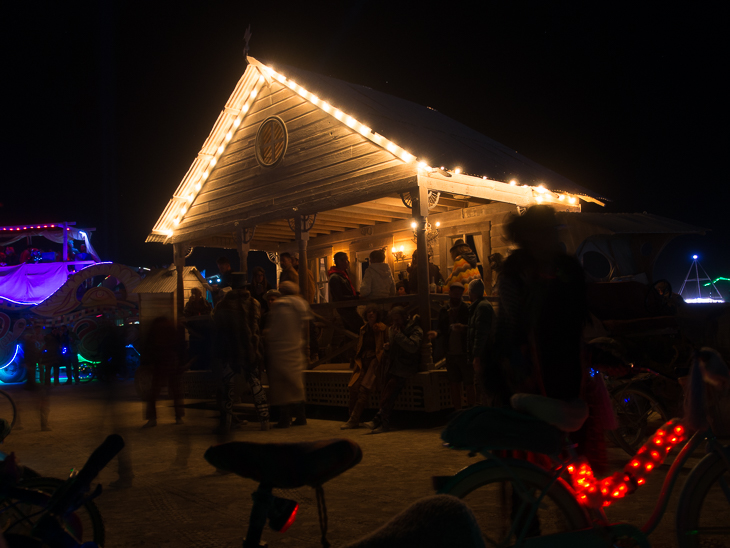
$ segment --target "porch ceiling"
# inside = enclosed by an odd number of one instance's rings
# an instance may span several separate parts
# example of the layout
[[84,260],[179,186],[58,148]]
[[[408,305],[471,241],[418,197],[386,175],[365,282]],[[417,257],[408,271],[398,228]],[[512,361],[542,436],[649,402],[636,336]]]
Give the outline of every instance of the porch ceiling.
[[[309,235],[314,237],[380,224],[410,219],[412,215],[410,208],[406,207],[398,194],[384,197],[350,206],[319,212]],[[289,225],[287,220],[283,219],[257,225],[252,243],[252,248],[264,247],[268,244],[288,244],[295,241],[295,236]],[[488,204],[490,200],[442,193],[436,206],[431,208],[430,213],[440,213]]]

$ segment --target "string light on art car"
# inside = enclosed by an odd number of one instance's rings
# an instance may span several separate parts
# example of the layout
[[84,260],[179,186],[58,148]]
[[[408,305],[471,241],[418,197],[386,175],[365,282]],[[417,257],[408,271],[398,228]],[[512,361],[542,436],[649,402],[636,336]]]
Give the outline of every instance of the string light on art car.
[[632,460],[625,466],[623,470],[601,480],[595,478],[591,466],[583,459],[566,467],[577,496],[580,503],[587,507],[595,509],[609,506],[612,502],[634,492],[639,486],[644,484],[648,475],[661,464],[672,449],[686,440],[687,434],[686,429],[679,423],[679,419],[672,419],[663,425],[639,450]]

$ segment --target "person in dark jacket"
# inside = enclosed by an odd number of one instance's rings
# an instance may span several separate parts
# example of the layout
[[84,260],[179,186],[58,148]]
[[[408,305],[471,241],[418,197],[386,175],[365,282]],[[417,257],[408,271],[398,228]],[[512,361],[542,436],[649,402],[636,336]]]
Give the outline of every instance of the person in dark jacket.
[[475,401],[474,368],[469,358],[467,343],[467,327],[469,320],[469,307],[462,299],[464,288],[462,284],[456,282],[449,287],[450,302],[440,310],[438,320],[438,331],[429,331],[428,336],[432,339],[440,336],[443,342],[446,356],[446,366],[454,407],[458,412],[462,407],[462,395],[465,388],[467,399],[467,403],[470,407],[474,405]]
[[[182,387],[182,358],[180,348],[180,342],[181,336],[178,329],[170,318],[163,316],[159,316],[153,320],[146,337],[141,355],[142,366],[151,367],[153,372],[151,389],[148,393],[146,411],[146,417],[149,421],[143,426],[147,428],[157,426],[156,401],[164,384],[168,384],[168,390],[174,401],[176,424],[183,424],[184,413]],[[109,332],[108,338],[113,339],[113,326],[108,326]],[[114,382],[114,377],[110,370],[109,382]],[[113,345],[115,341],[111,340],[109,345]]]
[[252,280],[250,290],[252,297],[258,301],[261,307],[262,313],[262,317],[268,310],[268,304],[264,295],[272,288],[267,281],[264,268],[260,266],[255,266],[252,271]]
[[[469,285],[468,292],[471,303],[468,310],[467,345],[468,362],[475,372],[479,372],[482,366],[482,361],[489,361],[491,357],[495,319],[495,314],[492,305],[484,296],[484,282],[480,279],[472,281]],[[475,384],[473,388],[482,388]],[[483,393],[480,389],[480,401]]]
[[246,282],[244,273],[232,273],[232,288],[216,306],[213,312],[215,331],[216,372],[221,384],[218,401],[221,407],[221,421],[219,429],[223,432],[237,426],[239,422],[232,412],[232,402],[229,396],[234,375],[243,374],[253,393],[255,406],[262,430],[269,430],[269,410],[266,396],[260,381],[260,368],[263,362],[263,342],[259,331],[260,317],[260,309],[258,303],[245,288]]
[[388,331],[388,341],[382,346],[386,353],[388,364],[387,375],[383,385],[380,402],[380,409],[372,421],[365,423],[374,433],[386,432],[390,430],[390,416],[394,407],[396,399],[404,387],[408,379],[418,372],[421,355],[421,344],[423,332],[420,326],[420,319],[417,314],[410,318],[402,307],[394,307],[391,311],[392,324]]
[[[353,301],[357,301],[359,296],[350,278],[349,272],[350,262],[347,253],[339,252],[334,255],[335,264],[328,272],[328,285],[331,302]],[[352,308],[338,308],[337,310],[341,318],[346,329],[358,335],[361,326],[363,325],[363,318],[357,313],[356,302]]]
[[[412,294],[417,294],[419,281],[418,278],[418,252],[414,251],[412,255],[412,260],[411,265],[407,267],[408,277],[408,285],[407,290]],[[432,255],[428,253],[428,259],[429,279],[425,281],[428,286],[432,281],[439,286],[444,283],[444,279],[440,271],[440,268],[432,262]]]

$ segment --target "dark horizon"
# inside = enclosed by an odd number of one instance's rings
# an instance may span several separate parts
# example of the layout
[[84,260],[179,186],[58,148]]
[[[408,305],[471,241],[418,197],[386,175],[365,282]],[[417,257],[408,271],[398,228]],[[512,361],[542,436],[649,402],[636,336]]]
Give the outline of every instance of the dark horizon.
[[[719,14],[709,7],[628,6],[602,10],[582,5],[556,7],[540,3],[530,10],[510,5],[487,5],[477,8],[419,6],[418,11],[372,1],[344,5],[327,1],[319,8],[292,6],[282,10],[224,2],[200,4],[128,4],[12,6],[6,48],[11,54],[6,62],[11,92],[3,143],[6,182],[0,197],[0,224],[71,221],[98,229],[92,241],[103,258],[139,267],[171,263],[171,247],[143,242],[200,148],[244,69],[243,33],[250,23],[253,35],[249,53],[254,57],[327,75],[430,106],[568,178],[613,200],[603,208],[588,204],[583,211],[648,212],[711,229],[706,237],[678,237],[658,258],[656,277],[667,277],[678,290],[695,252],[712,277],[730,276],[727,247],[730,225],[724,210],[728,201],[721,162],[727,139],[718,115],[725,110],[724,60],[728,49]],[[189,262],[208,269],[221,250],[195,251]]]

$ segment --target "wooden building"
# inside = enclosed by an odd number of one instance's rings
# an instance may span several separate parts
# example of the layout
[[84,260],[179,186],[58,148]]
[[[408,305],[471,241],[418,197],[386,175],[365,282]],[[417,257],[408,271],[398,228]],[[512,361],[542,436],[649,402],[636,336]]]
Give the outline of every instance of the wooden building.
[[182,271],[182,297],[178,293],[178,277],[176,268],[173,264],[170,268],[153,270],[140,282],[133,292],[139,296],[139,309],[140,331],[141,340],[144,340],[147,330],[154,319],[160,316],[164,316],[176,321],[181,315],[181,309],[178,305],[178,300],[182,298],[182,306],[187,302],[191,294],[191,290],[195,287],[199,288],[204,296],[210,288],[195,266],[185,266]]
[[[364,87],[289,67],[265,64],[248,56],[248,65],[206,140],[146,241],[172,244],[179,274],[192,246],[238,249],[244,269],[249,249],[272,252],[297,251],[300,255],[300,278],[302,293],[307,293],[305,270],[312,270],[320,289],[316,301],[326,300],[326,273],[336,252],[349,252],[356,284],[360,280],[362,260],[375,248],[384,247],[396,275],[405,268],[414,250],[423,258],[429,248],[445,276],[452,268],[448,250],[458,237],[469,240],[483,263],[485,286],[492,288],[487,257],[495,252],[507,256],[508,246],[501,229],[506,216],[537,203],[548,203],[563,211],[579,212],[581,200],[600,203],[600,196],[429,107],[422,106]],[[399,299],[416,301],[425,328],[431,324],[428,285],[419,284],[419,295]],[[419,279],[428,280],[428,262],[419,260]],[[430,369],[430,343],[424,343],[424,369]]]

